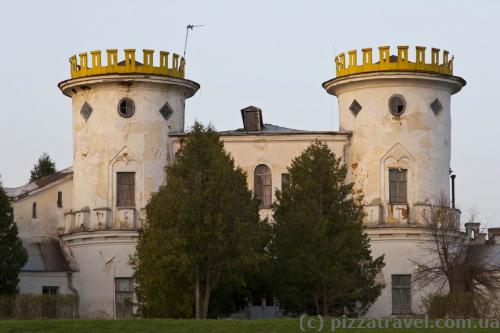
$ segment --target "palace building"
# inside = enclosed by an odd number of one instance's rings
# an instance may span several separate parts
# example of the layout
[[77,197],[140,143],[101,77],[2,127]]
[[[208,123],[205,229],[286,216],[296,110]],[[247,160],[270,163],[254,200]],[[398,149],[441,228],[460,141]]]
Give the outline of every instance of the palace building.
[[[134,253],[140,229],[146,222],[145,207],[150,197],[165,181],[165,167],[172,162],[185,137],[185,100],[194,96],[201,85],[184,77],[185,60],[176,54],[144,50],[140,62],[134,49],[126,49],[121,58],[117,49],[109,49],[104,56],[99,50],[70,57],[70,78],[58,84],[61,92],[72,100],[73,166],[42,179],[18,188],[8,188],[7,192],[12,201],[16,223],[30,258],[20,276],[20,291],[24,293],[52,293],[79,295],[79,316],[86,318],[119,318],[129,316],[134,310],[133,304],[124,300],[134,298],[133,271],[128,258]],[[368,312],[369,317],[418,313],[423,311],[421,301],[429,290],[412,290],[411,279],[415,259],[425,256],[424,245],[430,239],[421,219],[440,196],[450,201],[451,97],[465,87],[465,80],[453,74],[453,61],[447,52],[432,47],[429,55],[425,47],[417,47],[411,60],[408,46],[398,46],[393,56],[389,46],[382,46],[375,52],[370,48],[340,54],[335,59],[336,77],[323,83],[326,93],[338,97],[340,126],[339,131],[312,131],[293,129],[265,123],[262,110],[254,106],[241,109],[242,128],[220,132],[225,148],[248,175],[248,185],[261,200],[261,217],[272,216],[271,205],[274,199],[274,190],[288,180],[287,168],[292,160],[316,139],[326,143],[348,166],[348,178],[364,195],[366,231],[370,237],[373,256],[385,255],[386,265],[377,278],[385,287],[382,294]],[[261,306],[252,306],[254,317],[272,316],[279,308],[264,301]],[[458,225],[461,213],[451,203],[449,209],[455,211]]]

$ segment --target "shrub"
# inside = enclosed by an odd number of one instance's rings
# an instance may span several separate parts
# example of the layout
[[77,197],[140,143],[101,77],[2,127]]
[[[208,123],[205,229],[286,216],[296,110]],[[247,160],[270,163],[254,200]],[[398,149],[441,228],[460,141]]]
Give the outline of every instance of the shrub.
[[478,317],[478,313],[476,309],[475,302],[473,295],[462,293],[456,293],[444,295],[442,294],[433,294],[424,299],[423,303],[427,313],[432,318],[463,318]]
[[54,295],[50,296],[46,295],[19,294],[15,296],[4,296],[0,297],[0,319],[73,319],[77,317],[78,296],[68,294]]

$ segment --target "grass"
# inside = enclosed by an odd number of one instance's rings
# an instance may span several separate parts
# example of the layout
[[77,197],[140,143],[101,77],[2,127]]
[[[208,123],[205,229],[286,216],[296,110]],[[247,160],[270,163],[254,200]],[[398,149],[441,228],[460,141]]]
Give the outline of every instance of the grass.
[[[310,332],[318,332],[318,328],[301,330],[298,318],[287,318],[283,319],[261,320],[208,320],[204,321],[186,320],[151,319],[119,320],[27,320],[20,321],[6,320],[0,321],[0,333],[28,332],[47,333],[91,333],[114,333],[143,332],[154,333],[158,332],[165,333],[277,333]],[[326,323],[321,332],[349,332],[353,333],[388,332],[406,332],[410,333],[423,332],[455,332],[459,333],[486,332],[498,332],[500,329],[426,329],[371,329],[367,328],[361,329],[333,329]]]

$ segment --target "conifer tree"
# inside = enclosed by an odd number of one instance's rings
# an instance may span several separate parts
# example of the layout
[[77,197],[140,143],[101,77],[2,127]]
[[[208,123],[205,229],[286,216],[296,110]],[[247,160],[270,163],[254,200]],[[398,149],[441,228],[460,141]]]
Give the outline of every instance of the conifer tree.
[[362,223],[364,212],[361,203],[361,196],[354,192],[352,183],[346,183],[347,167],[334,154],[326,144],[316,141],[294,160],[289,168],[290,182],[280,191],[276,191],[277,200],[274,206],[274,237],[272,243],[272,254],[275,259],[274,266],[275,291],[281,303],[289,310],[315,312],[323,315],[332,314],[347,308],[352,313],[364,313],[380,294],[382,286],[376,283],[375,277],[384,265],[382,257],[372,258],[369,245],[369,240],[363,229]]
[[30,182],[32,182],[40,179],[44,177],[55,173],[56,171],[56,167],[55,162],[51,160],[50,156],[46,153],[43,153],[40,157],[37,162],[38,163],[34,165],[32,172],[31,170]]
[[147,217],[147,225],[141,233],[136,253],[132,260],[135,270],[136,292],[139,302],[139,311],[144,317],[195,317],[199,319],[207,318],[212,293],[216,288],[220,295],[224,286],[221,281],[242,281],[246,272],[250,270],[256,271],[264,255],[264,250],[268,241],[269,227],[267,223],[260,221],[258,203],[247,186],[246,175],[240,168],[235,167],[234,160],[225,151],[217,133],[211,126],[207,128],[196,122],[173,163],[167,169],[166,185],[153,195],[146,209]]
[[0,182],[0,296],[11,296],[17,294],[17,286],[19,281],[18,276],[27,259],[27,254],[18,235],[18,231],[17,226],[14,221],[13,210],[11,206],[10,201],[3,189],[3,188]]

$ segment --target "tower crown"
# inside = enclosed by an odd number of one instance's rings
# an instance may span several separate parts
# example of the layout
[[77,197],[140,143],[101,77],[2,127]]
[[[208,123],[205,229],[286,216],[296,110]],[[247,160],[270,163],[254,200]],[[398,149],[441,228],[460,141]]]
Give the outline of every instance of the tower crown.
[[159,66],[154,66],[153,60],[154,50],[146,49],[143,50],[143,63],[136,60],[136,49],[124,49],[124,60],[118,61],[118,49],[107,49],[107,66],[101,62],[101,50],[90,51],[91,67],[89,65],[88,53],[84,52],[79,54],[79,63],[75,54],[69,58],[70,63],[71,79],[108,74],[148,74],[165,76],[169,77],[184,78],[185,59],[177,54],[164,51],[159,51]]
[[440,49],[434,48],[431,49],[431,63],[426,63],[425,58],[426,47],[416,46],[416,56],[414,62],[408,60],[408,46],[397,46],[398,56],[390,56],[390,46],[379,46],[379,62],[373,62],[372,53],[372,48],[366,48],[362,49],[362,63],[358,65],[357,50],[348,51],[348,57],[349,63],[347,66],[345,53],[341,53],[335,58],[336,68],[336,76],[341,77],[354,74],[385,71],[408,71],[431,72],[449,75],[453,75],[453,57],[449,60],[449,52],[445,50],[442,53],[442,62],[439,61],[440,53]]

